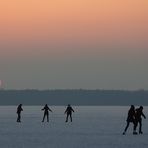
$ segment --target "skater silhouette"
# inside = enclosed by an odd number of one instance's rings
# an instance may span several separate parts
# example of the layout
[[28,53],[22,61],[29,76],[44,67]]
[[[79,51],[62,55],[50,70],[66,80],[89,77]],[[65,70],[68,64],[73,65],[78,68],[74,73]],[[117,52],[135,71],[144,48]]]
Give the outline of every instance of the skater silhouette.
[[17,118],[17,122],[21,122],[21,111],[23,111],[22,106],[22,104],[18,105],[17,109],[17,113],[18,117]]
[[127,120],[127,124],[123,133],[123,135],[125,135],[128,128],[131,122],[132,123],[134,124],[133,129],[133,134],[138,134],[136,132],[136,128],[135,115],[135,109],[134,105],[131,105],[131,106],[128,112],[128,116],[126,122]]
[[137,127],[139,122],[139,134],[143,134],[142,129],[142,116],[143,116],[145,120],[146,118],[146,117],[143,112],[143,106],[140,106],[140,107],[136,109],[135,116],[136,125],[135,126],[135,130]]
[[47,122],[49,122],[49,111],[52,112],[52,110],[48,107],[47,103],[42,110],[44,110],[44,114],[42,122],[44,122],[45,117],[47,116]]
[[66,110],[65,111],[65,115],[67,113],[66,121],[64,122],[68,122],[68,118],[70,115],[70,119],[72,123],[72,112],[74,112],[74,111],[70,104],[69,103]]

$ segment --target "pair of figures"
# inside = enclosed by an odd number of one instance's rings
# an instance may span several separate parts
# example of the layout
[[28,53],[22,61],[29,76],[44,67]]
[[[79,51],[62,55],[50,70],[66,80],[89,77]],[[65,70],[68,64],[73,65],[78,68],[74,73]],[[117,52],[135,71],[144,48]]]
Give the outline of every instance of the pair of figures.
[[135,109],[135,106],[133,105],[132,104],[128,112],[128,116],[126,122],[127,120],[127,124],[123,133],[124,136],[128,128],[130,123],[133,123],[133,133],[134,135],[138,134],[136,131],[136,129],[139,123],[139,134],[143,134],[142,129],[142,118],[143,116],[145,120],[146,118],[146,117],[143,112],[143,106],[138,107],[140,108]]
[[[66,122],[68,122],[68,121],[69,116],[72,123],[72,112],[74,112],[73,108],[69,105],[71,104],[68,104],[66,111],[65,109],[65,114],[67,114],[66,119],[65,123]],[[47,117],[47,122],[49,122],[49,111],[52,112],[52,110],[48,107],[47,103],[42,110],[44,110],[44,114],[42,122],[44,122],[46,115]]]
[[[65,123],[66,122],[68,122],[68,120],[69,116],[72,123],[72,112],[74,112],[74,111],[70,104],[68,104],[66,111],[65,109],[65,114],[67,114],[66,119]],[[52,110],[48,107],[47,103],[42,110],[44,110],[44,114],[42,122],[44,122],[45,118],[46,116],[47,118],[47,122],[49,122],[49,111],[52,112]]]
[[[68,104],[66,111],[65,109],[65,114],[67,114],[66,119],[65,123],[66,122],[68,122],[68,120],[69,116],[72,123],[72,112],[74,112],[74,111],[70,104]],[[44,111],[44,114],[42,122],[44,122],[45,118],[46,116],[47,118],[47,122],[49,122],[49,111],[52,112],[52,110],[48,107],[47,103],[42,110]],[[17,111],[18,117],[17,118],[17,122],[21,122],[21,111],[23,111],[22,106],[22,104],[21,104],[17,107]]]

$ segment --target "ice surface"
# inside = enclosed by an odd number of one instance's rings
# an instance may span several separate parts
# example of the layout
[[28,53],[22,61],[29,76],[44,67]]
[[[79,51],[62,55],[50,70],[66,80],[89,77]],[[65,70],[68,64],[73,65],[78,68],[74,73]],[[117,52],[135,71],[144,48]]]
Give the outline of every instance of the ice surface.
[[[94,107],[90,107],[74,106],[75,113],[73,115],[73,122],[65,123],[65,117],[64,112],[66,107],[61,107],[53,106],[49,107],[53,110],[53,113],[50,113],[50,121],[48,124],[47,122],[43,123],[42,122],[43,111],[41,111],[42,106],[23,106],[24,110],[22,114],[22,123],[16,123],[16,106],[0,106],[0,147],[3,148],[148,148],[148,119],[144,120],[143,118],[143,135],[132,135],[132,125],[130,126],[126,135],[121,135],[125,127],[128,107],[102,107],[98,106]],[[144,107],[144,112],[147,117],[148,107]]]

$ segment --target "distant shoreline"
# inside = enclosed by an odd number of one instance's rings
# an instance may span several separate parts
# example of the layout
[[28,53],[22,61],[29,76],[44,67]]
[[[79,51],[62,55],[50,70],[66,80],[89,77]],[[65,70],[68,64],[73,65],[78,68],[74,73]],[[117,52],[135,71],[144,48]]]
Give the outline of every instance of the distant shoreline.
[[135,91],[127,90],[97,90],[73,89],[66,90],[66,89],[45,90],[27,89],[25,90],[0,90],[0,105],[16,105],[20,103],[31,106],[34,105],[41,105],[46,104],[58,106],[64,106],[70,103],[71,104],[77,106],[128,106],[132,104],[137,105],[142,105],[147,106],[148,104],[148,91],[146,90],[133,90]]

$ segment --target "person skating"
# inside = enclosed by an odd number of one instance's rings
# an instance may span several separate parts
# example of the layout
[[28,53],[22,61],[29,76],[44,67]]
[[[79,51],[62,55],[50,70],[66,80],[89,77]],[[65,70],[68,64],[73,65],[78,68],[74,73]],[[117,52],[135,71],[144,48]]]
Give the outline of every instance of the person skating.
[[17,118],[17,122],[21,122],[21,112],[23,111],[22,106],[22,104],[19,104],[17,108],[17,112],[16,112],[18,116]]
[[70,115],[70,119],[72,123],[72,112],[74,112],[74,111],[70,104],[68,104],[66,111],[65,109],[65,114],[67,114],[66,119],[65,123],[66,122],[68,122],[68,119]]
[[140,107],[136,109],[135,116],[136,125],[135,126],[135,130],[137,127],[139,122],[139,134],[143,134],[142,129],[142,116],[145,120],[146,118],[146,117],[143,112],[143,106],[140,106]]
[[52,110],[48,107],[47,103],[42,110],[44,110],[44,114],[42,122],[44,122],[45,117],[47,116],[47,122],[49,122],[49,111],[52,112]]
[[135,118],[135,109],[134,105],[131,105],[130,110],[129,108],[128,114],[127,121],[126,119],[127,124],[123,133],[123,135],[125,135],[128,128],[131,122],[132,123],[134,124],[133,129],[133,134],[137,134],[135,126],[136,123]]

